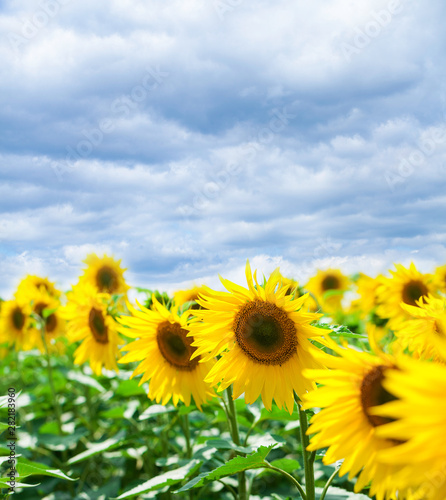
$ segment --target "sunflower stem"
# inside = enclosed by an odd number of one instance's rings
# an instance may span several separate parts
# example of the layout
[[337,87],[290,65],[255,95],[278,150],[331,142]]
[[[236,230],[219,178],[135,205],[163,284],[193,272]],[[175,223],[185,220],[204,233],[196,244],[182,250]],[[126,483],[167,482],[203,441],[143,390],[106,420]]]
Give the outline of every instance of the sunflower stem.
[[292,481],[298,490],[303,500],[307,500],[307,496],[302,486],[301,485],[292,475],[281,469],[271,465],[269,462],[265,461],[265,463],[264,467],[271,470],[275,471],[283,475],[289,479],[291,481]]
[[59,434],[62,436],[64,433],[62,427],[61,410],[57,399],[57,395],[55,389],[53,376],[50,358],[45,332],[45,321],[42,319],[40,322],[40,330],[45,352],[46,361],[47,361],[48,376],[50,388],[52,395],[54,409],[58,426]]
[[320,497],[320,500],[324,500],[329,487],[336,476],[339,470],[337,467],[336,469],[327,481],[324,487]]
[[312,455],[307,449],[309,443],[309,439],[307,435],[307,431],[308,425],[306,412],[302,410],[300,404],[301,402],[296,394],[293,394],[298,407],[300,424],[300,433],[302,448],[304,465],[305,475],[305,480],[306,500],[315,500],[315,492],[314,469],[314,459],[315,455]]
[[190,427],[188,414],[186,414],[182,416],[182,422],[184,435],[186,442],[186,457],[191,460],[193,453],[192,455],[192,450],[190,432]]
[[[233,441],[237,447],[241,445],[240,437],[238,428],[236,410],[233,398],[232,392],[232,388],[230,385],[226,390],[227,401],[228,407],[227,418],[228,416],[228,422]],[[245,472],[240,472],[238,475],[238,481],[239,485],[238,496],[239,500],[247,500],[246,483],[246,479]]]

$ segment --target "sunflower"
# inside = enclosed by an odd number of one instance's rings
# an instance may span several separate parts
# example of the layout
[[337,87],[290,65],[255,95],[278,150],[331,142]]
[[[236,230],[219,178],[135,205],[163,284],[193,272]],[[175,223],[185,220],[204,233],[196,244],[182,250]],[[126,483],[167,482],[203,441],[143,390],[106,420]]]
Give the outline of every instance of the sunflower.
[[124,326],[119,330],[123,335],[136,339],[121,349],[128,352],[119,362],[124,363],[141,361],[131,376],[143,374],[140,385],[146,381],[150,380],[148,397],[158,403],[166,404],[171,398],[175,407],[180,400],[188,407],[193,399],[198,408],[214,396],[208,384],[203,381],[213,364],[213,360],[202,363],[199,356],[191,359],[196,350],[192,345],[193,339],[187,336],[186,326],[191,310],[185,311],[180,317],[176,306],[170,311],[153,296],[153,311],[139,305],[140,311],[128,304],[129,310],[133,316],[119,316],[118,321]]
[[[65,335],[65,322],[61,314],[60,309],[61,304],[59,300],[49,294],[45,288],[30,287],[27,291],[23,290],[20,294],[17,291],[17,296],[20,300],[27,301],[31,306],[32,312],[43,320],[44,326],[45,339],[49,346],[55,342],[57,338]],[[42,352],[45,350],[39,327],[36,321],[33,321],[29,332],[32,338],[36,339],[35,344]],[[44,311],[51,313],[46,316]]]
[[409,268],[406,268],[400,264],[395,264],[396,271],[390,271],[393,277],[389,278],[383,277],[380,285],[377,290],[377,297],[379,304],[377,308],[377,314],[383,318],[389,318],[389,327],[394,329],[398,326],[400,322],[410,318],[410,314],[402,307],[402,304],[407,304],[415,307],[419,307],[417,301],[422,297],[426,297],[430,294],[434,293],[435,289],[432,283],[432,277],[428,274],[423,274],[418,271],[412,262]]
[[43,278],[38,276],[32,275],[27,275],[19,284],[17,290],[16,295],[28,295],[35,289],[45,292],[52,297],[56,299],[60,299],[61,293],[55,286],[53,282],[50,282],[48,278]]
[[382,277],[373,278],[361,272],[356,282],[356,292],[361,297],[353,301],[351,305],[353,310],[358,310],[361,318],[365,318],[372,314],[377,305],[377,290],[381,283],[380,281]]
[[248,261],[246,267],[247,289],[220,277],[222,283],[229,292],[217,292],[206,287],[197,302],[205,309],[195,310],[196,318],[187,326],[195,340],[192,345],[197,348],[192,358],[201,356],[204,362],[221,355],[206,379],[213,386],[219,385],[219,392],[234,384],[233,396],[235,400],[244,392],[246,403],[251,404],[261,395],[266,409],[271,410],[273,398],[281,409],[284,405],[291,414],[294,407],[294,391],[300,396],[314,387],[314,383],[302,375],[302,369],[322,366],[314,358],[312,352],[317,349],[310,342],[310,338],[317,339],[328,332],[310,325],[322,315],[301,311],[308,295],[295,299],[288,293],[289,285],[281,286],[282,277],[278,269],[272,273],[264,287],[259,286],[254,273],[255,286]]
[[446,302],[444,298],[438,298],[431,295],[427,297],[423,297],[417,302],[417,306],[402,304],[402,307],[412,318],[401,323],[400,325],[394,332],[404,347],[407,347],[409,351],[413,353],[415,357],[419,357],[427,359],[432,358],[436,361],[442,360],[439,350],[439,343],[446,347]]
[[444,266],[437,267],[434,273],[433,277],[433,281],[436,288],[439,291],[446,293],[446,265],[442,265]]
[[[180,306],[188,302],[196,302],[197,299],[200,293],[204,291],[203,286],[196,286],[196,285],[191,288],[186,290],[181,290],[174,292],[174,296],[173,298],[176,306]],[[196,309],[199,307],[197,303],[196,305],[192,305],[191,309]]]
[[103,367],[109,370],[118,370],[116,361],[119,356],[119,347],[120,339],[117,333],[117,325],[112,316],[108,314],[108,305],[111,300],[111,295],[103,293],[97,293],[96,288],[86,283],[75,286],[72,291],[67,294],[68,302],[64,309],[64,316],[68,321],[67,325],[68,339],[72,342],[82,341],[74,354],[74,364],[81,364],[88,361],[92,370],[96,375],[100,375]]
[[88,267],[84,269],[84,273],[80,278],[80,283],[88,283],[94,287],[98,293],[107,293],[111,295],[116,294],[121,294],[125,295],[130,287],[126,283],[123,274],[126,269],[123,269],[119,266],[121,261],[105,255],[101,258],[94,254],[89,254],[84,262]]
[[344,292],[349,288],[349,280],[339,269],[329,269],[324,271],[318,270],[316,275],[310,279],[304,288],[314,296],[321,306],[323,311],[327,313],[334,313],[341,309],[341,303]]
[[412,485],[417,489],[417,493],[413,498],[417,500],[444,500],[446,496],[446,387],[446,365],[419,360],[405,359],[400,364],[400,370],[391,371],[384,384],[385,388],[395,394],[396,400],[374,410],[379,418],[393,419],[393,422],[379,429],[381,439],[396,438],[404,443],[400,446],[383,450],[379,454],[379,458],[389,467],[399,466],[403,468],[395,478],[395,484],[402,489]]
[[321,351],[317,354],[320,359],[329,369],[321,370],[307,370],[307,376],[312,377],[323,386],[304,396],[304,409],[323,408],[311,418],[308,434],[314,434],[311,438],[308,450],[312,451],[328,447],[323,459],[325,465],[344,460],[339,472],[340,476],[347,474],[350,480],[360,472],[354,489],[357,493],[370,483],[370,496],[376,495],[377,500],[388,499],[404,499],[407,492],[400,490],[396,497],[396,489],[393,483],[393,478],[402,468],[378,461],[378,454],[383,450],[397,448],[401,443],[393,438],[382,438],[377,436],[377,429],[391,421],[390,419],[372,414],[370,409],[393,400],[395,396],[383,387],[383,382],[390,372],[396,371],[398,365],[394,357],[381,353],[376,356],[347,347],[341,347],[329,339],[326,344],[339,356],[329,355]]
[[16,298],[12,300],[3,302],[0,314],[0,344],[6,343],[11,346],[14,345],[16,350],[30,350],[38,344],[40,336],[30,331],[31,321],[31,314],[32,310],[30,304],[25,301]]

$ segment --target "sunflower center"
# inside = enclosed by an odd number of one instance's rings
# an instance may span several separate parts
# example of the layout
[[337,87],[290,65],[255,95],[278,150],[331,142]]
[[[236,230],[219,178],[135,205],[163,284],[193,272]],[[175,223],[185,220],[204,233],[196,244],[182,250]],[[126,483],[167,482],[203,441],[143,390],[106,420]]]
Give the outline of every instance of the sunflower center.
[[96,277],[96,282],[98,287],[101,292],[106,292],[111,293],[115,292],[118,288],[118,277],[115,271],[109,266],[102,266],[98,271]]
[[423,296],[427,296],[428,290],[426,286],[422,281],[417,280],[413,280],[404,285],[402,296],[402,300],[408,305],[417,306],[416,301],[420,299]]
[[328,275],[323,279],[321,284],[322,288],[323,291],[334,290],[338,289],[340,287],[340,283],[338,278],[337,277],[332,275]]
[[160,352],[169,364],[179,370],[186,371],[193,371],[199,363],[200,355],[192,360],[190,359],[196,348],[190,344],[194,341],[193,337],[187,337],[188,332],[177,323],[172,323],[166,321],[159,324],[157,330],[157,341]]
[[43,310],[48,307],[48,303],[39,303],[35,305],[34,310],[37,315],[44,319],[45,323],[45,329],[46,333],[50,333],[54,331],[56,329],[57,325],[57,318],[55,314],[51,314],[45,318],[43,318]]
[[237,343],[247,356],[257,363],[272,365],[283,365],[297,350],[297,334],[295,324],[288,316],[286,312],[274,304],[259,300],[246,303],[238,312],[234,320],[233,329]]
[[108,335],[108,328],[105,321],[102,311],[95,308],[91,308],[89,315],[89,324],[90,330],[94,337],[97,343],[106,344],[109,342]]
[[25,322],[25,316],[20,308],[21,307],[17,307],[13,310],[12,315],[12,320],[13,324],[16,329],[17,330],[21,331],[24,326]]
[[367,373],[363,379],[360,390],[361,394],[361,402],[363,410],[370,424],[375,427],[394,421],[394,419],[375,415],[370,415],[368,409],[377,406],[396,400],[397,398],[387,391],[382,384],[384,377],[385,371],[389,367],[381,366],[377,366]]

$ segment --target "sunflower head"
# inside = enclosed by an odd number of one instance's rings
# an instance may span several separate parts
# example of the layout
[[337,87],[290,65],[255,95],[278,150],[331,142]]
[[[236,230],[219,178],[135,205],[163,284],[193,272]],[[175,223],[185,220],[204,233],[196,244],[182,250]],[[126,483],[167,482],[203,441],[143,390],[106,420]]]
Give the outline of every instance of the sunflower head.
[[88,283],[95,288],[98,293],[107,293],[111,295],[118,294],[126,294],[129,287],[126,283],[123,275],[125,270],[120,267],[120,261],[108,256],[99,257],[95,254],[90,254],[84,261],[87,265],[82,276],[80,278],[80,283]]
[[378,303],[377,300],[377,290],[381,282],[381,277],[373,278],[362,273],[361,272],[356,282],[356,291],[359,296],[359,298],[353,301],[351,305],[353,310],[358,311],[361,318],[365,318],[373,313]]
[[396,326],[394,333],[403,347],[408,349],[416,358],[433,359],[438,362],[442,360],[441,350],[446,346],[446,299],[429,295],[418,300],[416,306],[405,304],[400,305],[410,316],[410,318]]
[[127,352],[119,362],[126,363],[134,361],[140,362],[132,376],[143,374],[140,384],[150,380],[148,397],[165,405],[171,398],[175,406],[180,400],[189,407],[192,397],[199,410],[204,403],[214,396],[209,385],[203,380],[215,362],[211,360],[203,363],[200,356],[195,356],[197,350],[192,344],[194,339],[188,336],[187,324],[189,316],[196,311],[188,310],[178,315],[178,305],[169,310],[153,296],[152,310],[138,304],[139,310],[128,304],[128,308],[132,316],[120,316],[118,320],[121,325],[120,331],[123,335],[135,339],[121,349]]
[[200,293],[204,291],[204,286],[194,286],[189,289],[176,291],[173,298],[176,306],[180,306],[188,302],[196,302],[190,307],[193,309],[199,308],[197,301]]
[[233,383],[234,389],[232,397],[236,398],[244,392],[246,403],[252,403],[261,395],[264,404],[270,410],[273,398],[281,409],[284,405],[292,413],[294,406],[294,392],[300,395],[313,387],[313,382],[302,375],[302,370],[307,367],[320,366],[311,354],[314,348],[309,339],[319,339],[323,331],[310,324],[322,315],[305,312],[302,307],[307,299],[308,295],[297,298],[288,293],[290,284],[283,284],[283,278],[277,268],[263,285],[259,286],[255,272],[253,277],[249,263],[246,266],[247,289],[220,277],[227,292],[216,292],[207,287],[198,300],[203,309],[195,311],[195,317],[188,327],[195,340],[192,345],[197,349],[192,357],[201,356],[204,361],[220,356],[206,379],[221,392]]
[[31,323],[31,316],[32,310],[30,304],[26,301],[18,299],[2,302],[2,308],[0,312],[0,344],[6,343],[11,346],[15,346],[15,350],[30,350],[38,344],[39,337],[35,333],[30,331]]
[[38,276],[32,275],[27,275],[19,284],[15,295],[18,297],[21,296],[28,296],[33,293],[33,289],[36,293],[39,291],[47,294],[51,297],[55,299],[60,299],[61,293],[55,286],[53,282],[50,282],[48,278],[43,278]]
[[82,364],[87,361],[95,374],[100,375],[103,367],[109,370],[118,370],[116,361],[119,356],[118,346],[120,341],[117,331],[117,324],[109,312],[109,305],[112,297],[108,294],[98,293],[95,287],[88,283],[81,283],[74,287],[72,292],[67,293],[68,302],[64,309],[63,314],[67,321],[68,338],[70,342],[81,342],[74,354],[76,364]]
[[442,265],[444,266],[437,267],[434,273],[433,278],[433,283],[436,289],[437,290],[441,292],[446,293],[446,265]]
[[[322,370],[310,370],[308,374],[322,385],[304,397],[304,408],[321,408],[312,418],[308,433],[312,435],[309,450],[328,448],[323,460],[326,465],[331,464],[339,460],[344,460],[340,470],[340,476],[348,473],[350,480],[359,474],[355,487],[356,493],[370,483],[370,495],[383,499],[397,498],[393,480],[403,467],[382,463],[376,458],[380,451],[398,447],[403,443],[396,434],[383,438],[378,436],[378,430],[387,425],[393,425],[395,418],[380,414],[375,410],[397,400],[396,395],[387,388],[386,381],[389,374],[399,369],[398,359],[382,353],[376,356],[347,347],[341,347],[327,339],[327,344],[336,355],[331,355],[321,352],[317,353],[328,369]],[[405,498],[404,491],[400,491],[401,498]]]
[[396,271],[390,271],[392,278],[381,277],[381,284],[377,289],[377,298],[379,305],[376,310],[377,314],[383,318],[389,318],[389,327],[395,329],[400,322],[411,317],[403,306],[403,304],[418,307],[420,299],[434,293],[435,288],[432,283],[432,277],[428,274],[423,274],[418,271],[412,262],[410,267],[406,268],[399,264],[395,264]]
[[446,392],[446,366],[442,364],[406,358],[399,363],[399,369],[389,372],[384,383],[385,389],[396,395],[396,400],[375,409],[375,414],[393,422],[376,429],[379,439],[398,439],[401,445],[380,450],[376,458],[389,467],[399,467],[401,472],[392,478],[395,486],[400,490],[410,487],[414,489],[416,494],[408,498],[416,500],[441,500],[446,498],[446,483],[444,474],[446,461],[446,415],[444,403],[444,396]]
[[324,271],[318,270],[315,276],[310,279],[304,288],[314,296],[321,306],[323,311],[327,313],[333,313],[341,309],[341,303],[343,295],[348,289],[350,284],[348,277],[343,274],[339,269],[329,269]]

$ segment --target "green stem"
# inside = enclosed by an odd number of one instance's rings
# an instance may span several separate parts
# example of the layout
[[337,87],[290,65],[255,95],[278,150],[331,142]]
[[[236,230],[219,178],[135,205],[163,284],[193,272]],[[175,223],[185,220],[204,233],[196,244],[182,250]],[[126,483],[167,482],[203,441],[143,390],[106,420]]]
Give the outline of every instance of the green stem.
[[329,487],[340,469],[337,468],[330,477],[324,487],[320,497],[320,500],[324,500]]
[[281,469],[271,465],[269,462],[265,461],[265,467],[269,469],[277,472],[283,475],[289,479],[291,481],[292,481],[298,490],[303,500],[307,500],[307,496],[302,486],[301,485],[292,475]]
[[191,459],[193,454],[192,451],[190,432],[190,427],[188,414],[184,414],[183,417],[182,422],[183,426],[183,430],[186,442],[186,458]]
[[48,372],[48,376],[50,388],[52,394],[54,409],[58,426],[59,434],[62,436],[64,433],[62,427],[61,410],[58,402],[54,384],[53,376],[50,358],[48,347],[46,340],[45,329],[45,323],[43,319],[40,328],[41,334],[45,351]]
[[306,412],[301,409],[299,397],[294,393],[295,400],[298,406],[300,425],[300,433],[302,448],[305,473],[305,487],[307,500],[315,500],[315,492],[314,469],[314,459],[315,455],[311,455],[307,448],[309,444],[309,439],[306,433],[308,426]]
[[[229,426],[231,431],[233,441],[237,446],[241,445],[240,437],[237,422],[237,418],[235,406],[234,401],[232,395],[232,388],[230,385],[226,390],[227,402],[228,406],[228,410],[227,414]],[[246,483],[246,479],[245,472],[240,472],[238,475],[238,479],[239,487],[238,496],[239,500],[247,500]]]

